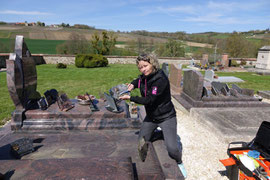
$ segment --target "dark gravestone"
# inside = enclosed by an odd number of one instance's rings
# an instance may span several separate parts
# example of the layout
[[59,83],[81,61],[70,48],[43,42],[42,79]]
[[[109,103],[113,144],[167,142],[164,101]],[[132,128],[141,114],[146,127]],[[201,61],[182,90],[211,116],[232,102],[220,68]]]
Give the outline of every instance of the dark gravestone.
[[235,89],[238,93],[242,94],[242,88],[241,88],[235,84],[232,84],[232,89]]
[[218,96],[219,94],[219,93],[216,89],[215,87],[211,87],[211,91],[213,95]]
[[199,101],[200,101],[202,96],[203,86],[204,78],[200,72],[192,70],[187,70],[189,71],[184,71],[184,77],[183,92],[194,100]]
[[[246,89],[242,89],[243,94],[238,93],[237,90],[232,88],[232,93],[227,84],[218,82],[212,82],[210,87],[206,84],[210,83],[207,81],[203,82],[203,77],[200,72],[189,70],[184,72],[184,83],[183,90],[180,96],[173,94],[172,95],[183,107],[189,110],[193,107],[205,108],[206,107],[217,107],[221,108],[226,107],[270,107],[269,103],[260,102],[259,99],[252,96],[253,91]],[[211,88],[212,95],[207,96],[205,89],[203,87],[209,89]]]
[[37,100],[40,98],[40,94],[36,91],[37,85],[37,75],[36,71],[35,62],[33,58],[24,41],[23,36],[16,36],[15,49],[15,53],[11,53],[8,60],[6,60],[7,68],[7,83],[9,92],[12,100],[17,110],[18,109],[26,109],[30,108],[29,102]]
[[253,98],[254,94],[254,90],[245,88],[242,89],[242,93],[243,95],[252,96]]
[[104,93],[104,94],[106,101],[107,105],[105,106],[107,110],[111,111],[112,112],[118,113],[123,112],[123,108],[122,110],[121,108],[117,106],[115,99],[113,97],[106,93]]
[[229,92],[229,90],[228,92],[226,87],[222,87],[221,90],[220,90],[223,95],[226,96],[230,95]]
[[208,97],[208,91],[206,87],[203,87],[203,91],[202,96],[203,98],[203,96]]
[[238,97],[242,94],[238,94],[240,93],[235,89],[231,88],[230,91],[231,96]]
[[211,83],[212,87],[214,87],[217,91],[221,92],[221,89],[224,88],[225,88],[226,91],[229,92],[229,89],[227,84],[218,82],[213,82]]
[[162,65],[162,69],[166,76],[168,77],[169,75],[169,68],[168,63],[163,63]]
[[254,96],[254,90],[245,88],[241,88],[234,84],[232,84],[232,88],[236,90],[236,91],[242,95],[250,96]]
[[169,77],[171,92],[173,94],[180,94],[180,93],[182,89],[181,85],[182,77],[182,71],[181,67],[177,66],[173,64],[171,64],[170,69]]

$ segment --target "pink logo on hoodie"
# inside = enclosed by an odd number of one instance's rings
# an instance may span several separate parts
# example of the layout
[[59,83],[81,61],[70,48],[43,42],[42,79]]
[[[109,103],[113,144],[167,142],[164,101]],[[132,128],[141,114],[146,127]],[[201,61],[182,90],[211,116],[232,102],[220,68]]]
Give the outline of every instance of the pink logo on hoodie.
[[152,89],[152,93],[153,95],[157,95],[157,87],[155,85]]

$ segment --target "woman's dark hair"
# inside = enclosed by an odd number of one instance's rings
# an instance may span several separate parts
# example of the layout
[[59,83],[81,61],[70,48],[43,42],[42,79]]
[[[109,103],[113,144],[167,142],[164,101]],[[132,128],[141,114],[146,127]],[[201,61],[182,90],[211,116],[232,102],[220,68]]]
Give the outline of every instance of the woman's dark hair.
[[136,60],[137,67],[140,61],[145,61],[149,63],[153,66],[154,70],[155,73],[158,69],[160,69],[159,63],[157,58],[155,54],[142,54],[138,56]]

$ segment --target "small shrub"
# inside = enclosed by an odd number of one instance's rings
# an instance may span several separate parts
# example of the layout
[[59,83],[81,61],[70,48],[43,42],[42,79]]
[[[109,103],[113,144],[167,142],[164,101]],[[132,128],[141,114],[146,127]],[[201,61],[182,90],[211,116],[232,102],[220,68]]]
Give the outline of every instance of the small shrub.
[[75,66],[79,68],[85,67],[84,66],[85,56],[87,55],[79,54],[77,56],[76,54],[75,61]]
[[64,69],[67,68],[67,65],[62,63],[58,63],[56,67],[56,68],[60,69]]
[[231,62],[231,66],[234,67],[238,67],[239,65],[236,60],[232,60]]
[[245,61],[241,61],[240,65],[244,66],[245,65],[248,63]]
[[108,65],[108,61],[107,58],[101,55],[97,54],[92,54],[88,55],[77,55],[75,61],[76,68],[77,67],[83,67],[87,68],[100,67],[104,67]]

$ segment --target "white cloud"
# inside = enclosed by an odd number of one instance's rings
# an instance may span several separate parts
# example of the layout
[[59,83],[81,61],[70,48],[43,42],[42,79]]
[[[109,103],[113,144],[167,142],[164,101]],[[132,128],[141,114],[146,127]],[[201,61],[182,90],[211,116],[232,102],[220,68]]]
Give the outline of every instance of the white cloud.
[[17,11],[11,10],[8,10],[0,12],[0,14],[4,14],[19,15],[53,15],[50,13],[35,11]]
[[192,6],[177,6],[173,7],[169,7],[167,8],[163,7],[159,7],[155,8],[160,12],[171,13],[181,13],[194,14],[196,9]]

